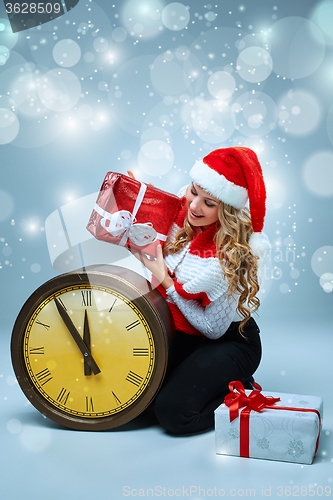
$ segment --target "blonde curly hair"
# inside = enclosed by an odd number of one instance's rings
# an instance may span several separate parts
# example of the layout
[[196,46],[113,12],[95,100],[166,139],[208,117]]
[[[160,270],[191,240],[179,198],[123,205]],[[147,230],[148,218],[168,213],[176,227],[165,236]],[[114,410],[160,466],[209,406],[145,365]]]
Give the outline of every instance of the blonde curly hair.
[[[245,324],[251,316],[259,307],[260,301],[257,295],[259,290],[258,275],[258,257],[252,252],[248,242],[253,231],[250,214],[248,209],[236,209],[220,201],[218,208],[218,214],[219,222],[215,236],[216,247],[220,264],[228,284],[228,298],[236,292],[240,293],[237,307],[237,311],[243,319],[240,324],[239,329],[241,334]],[[174,242],[166,242],[163,249],[164,255],[177,253],[183,249],[189,241],[193,238],[195,229],[190,223],[186,214],[183,227],[177,233]]]

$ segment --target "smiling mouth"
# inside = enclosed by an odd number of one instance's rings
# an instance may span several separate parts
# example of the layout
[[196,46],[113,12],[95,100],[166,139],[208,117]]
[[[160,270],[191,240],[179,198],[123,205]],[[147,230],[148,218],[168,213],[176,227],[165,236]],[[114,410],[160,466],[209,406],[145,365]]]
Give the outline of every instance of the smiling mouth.
[[190,210],[189,209],[190,216],[194,219],[199,219],[205,216],[202,215],[199,215],[195,213]]

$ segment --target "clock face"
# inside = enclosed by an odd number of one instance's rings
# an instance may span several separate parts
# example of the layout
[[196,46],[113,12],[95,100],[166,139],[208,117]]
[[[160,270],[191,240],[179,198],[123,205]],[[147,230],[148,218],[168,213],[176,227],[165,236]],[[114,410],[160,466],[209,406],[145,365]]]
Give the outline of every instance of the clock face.
[[47,416],[67,426],[83,429],[93,429],[112,428],[132,419],[146,407],[161,384],[166,367],[167,347],[163,322],[151,300],[145,299],[131,283],[110,275],[69,273],[43,285],[46,290],[37,290],[23,308],[14,327],[12,342],[12,353],[13,363],[20,385],[33,404]]

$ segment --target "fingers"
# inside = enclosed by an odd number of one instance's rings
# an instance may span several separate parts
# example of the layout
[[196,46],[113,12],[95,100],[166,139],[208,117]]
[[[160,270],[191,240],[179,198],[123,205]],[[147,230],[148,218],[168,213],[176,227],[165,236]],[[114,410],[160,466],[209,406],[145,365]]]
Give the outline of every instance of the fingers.
[[156,259],[162,258],[163,260],[163,253],[161,244],[158,244],[156,250]]
[[135,180],[135,177],[132,171],[131,170],[127,170],[127,173],[129,177]]
[[146,267],[149,269],[149,264],[152,262],[154,262],[154,259],[149,256],[148,256],[141,251],[139,250],[135,250],[131,249],[131,252],[134,256],[136,258]]
[[[127,170],[127,173],[129,177],[135,180],[136,180],[136,179],[132,171],[131,170]],[[148,183],[148,185],[154,187],[154,184],[152,183]]]

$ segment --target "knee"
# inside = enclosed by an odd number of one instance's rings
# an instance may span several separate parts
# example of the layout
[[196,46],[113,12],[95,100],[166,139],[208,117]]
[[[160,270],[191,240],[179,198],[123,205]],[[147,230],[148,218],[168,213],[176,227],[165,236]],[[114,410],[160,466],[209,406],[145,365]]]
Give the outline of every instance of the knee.
[[168,400],[163,396],[163,392],[160,392],[156,398],[154,406],[155,415],[159,423],[163,429],[169,433],[177,435],[186,434],[186,424],[180,410],[180,408],[175,405],[172,400]]
[[169,394],[167,389],[164,393],[163,388],[156,398],[154,408],[156,418],[163,429],[169,433],[175,435],[186,435],[195,433],[202,430],[200,426],[201,422],[199,410],[197,412],[195,401],[192,401],[190,397],[178,399]]

